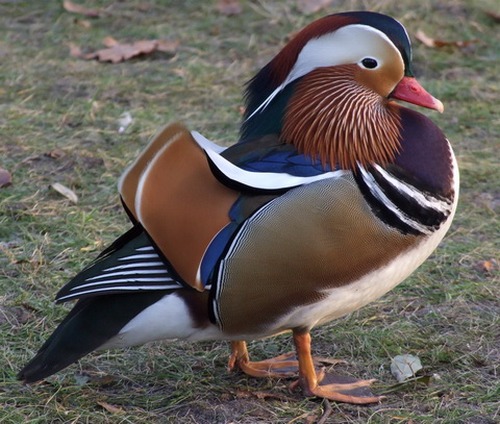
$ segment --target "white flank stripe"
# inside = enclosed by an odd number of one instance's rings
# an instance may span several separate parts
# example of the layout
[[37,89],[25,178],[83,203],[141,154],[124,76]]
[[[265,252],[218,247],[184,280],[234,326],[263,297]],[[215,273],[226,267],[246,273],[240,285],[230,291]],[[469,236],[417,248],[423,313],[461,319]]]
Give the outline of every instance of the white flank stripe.
[[134,250],[138,251],[154,251],[154,247],[150,246],[144,246],[146,247],[141,247]]

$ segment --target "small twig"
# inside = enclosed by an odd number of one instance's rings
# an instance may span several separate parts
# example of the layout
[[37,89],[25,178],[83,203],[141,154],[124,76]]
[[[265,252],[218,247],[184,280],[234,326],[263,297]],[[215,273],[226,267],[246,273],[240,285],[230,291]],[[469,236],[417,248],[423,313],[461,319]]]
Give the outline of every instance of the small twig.
[[331,414],[332,414],[333,410],[329,401],[327,400],[329,399],[325,399],[324,398],[323,403],[325,409],[323,414],[319,420],[318,420],[317,424],[322,424],[326,423],[327,420]]

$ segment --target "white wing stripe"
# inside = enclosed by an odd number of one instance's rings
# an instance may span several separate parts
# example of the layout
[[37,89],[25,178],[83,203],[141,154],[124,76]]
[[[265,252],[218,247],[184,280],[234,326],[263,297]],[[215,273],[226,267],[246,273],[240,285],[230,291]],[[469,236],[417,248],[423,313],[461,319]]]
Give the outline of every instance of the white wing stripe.
[[119,286],[102,288],[83,291],[74,293],[58,298],[57,300],[60,301],[83,296],[83,295],[96,293],[104,291],[128,291],[151,290],[163,290],[176,289],[180,287],[177,283],[173,285],[166,285],[158,286],[160,285],[144,286]]
[[152,246],[144,246],[146,247],[141,247],[134,250],[138,251],[154,251],[154,247]]
[[[143,282],[153,284],[156,282],[161,283],[161,282],[176,281],[171,278],[128,278],[114,279],[103,282],[102,281],[89,283],[80,285],[71,289],[71,291],[78,291],[83,288],[96,286],[101,285],[106,286],[101,289],[104,290],[109,289],[113,289],[115,288],[109,285],[120,283],[134,283],[134,284]],[[146,286],[138,285],[140,286],[132,286],[141,289]],[[179,285],[177,284],[174,286],[179,287]],[[96,291],[102,290],[100,289],[96,289]],[[157,287],[156,285],[152,287]]]
[[110,277],[120,276],[135,275],[160,274],[164,274],[168,275],[167,269],[160,269],[156,270],[133,270],[101,274],[87,279],[84,281],[102,280],[106,279]]
[[124,261],[131,260],[150,259],[159,259],[159,256],[156,254],[135,254],[137,255],[132,255],[120,258],[117,260]]
[[119,270],[124,269],[144,267],[151,267],[151,268],[160,266],[164,266],[164,262],[145,262],[143,263],[136,263],[121,265],[115,266],[108,268],[104,269],[105,272]]

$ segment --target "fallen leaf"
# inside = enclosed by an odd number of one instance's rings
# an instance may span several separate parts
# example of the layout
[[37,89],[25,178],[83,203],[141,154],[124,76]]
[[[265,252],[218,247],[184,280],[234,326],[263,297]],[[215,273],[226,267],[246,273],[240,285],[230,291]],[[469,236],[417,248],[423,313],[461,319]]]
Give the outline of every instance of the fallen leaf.
[[433,48],[438,48],[448,46],[457,47],[461,48],[466,47],[474,43],[476,43],[480,40],[475,39],[462,41],[446,41],[435,39],[430,37],[421,30],[418,30],[415,35],[418,40],[428,47]]
[[174,54],[176,53],[179,46],[180,42],[179,40],[157,40],[157,50],[166,53],[170,54]]
[[10,172],[0,167],[0,188],[6,187],[12,184],[12,177]]
[[485,13],[497,23],[500,23],[500,13],[491,11],[485,11]]
[[133,121],[131,114],[128,112],[124,112],[120,117],[118,121],[119,127],[118,131],[120,134],[124,133]]
[[82,19],[74,19],[74,24],[86,29],[88,29],[92,27],[92,23],[88,20]]
[[239,1],[240,0],[218,0],[217,5],[217,10],[222,14],[227,16],[240,14],[242,11],[242,7]]
[[87,60],[96,59],[101,62],[109,62],[116,63],[128,60],[136,56],[150,54],[155,51],[161,51],[172,55],[176,53],[179,42],[166,40],[141,40],[131,43],[121,43],[112,37],[107,36],[103,40],[103,44],[107,47],[91,53],[83,53],[79,47],[71,43],[69,44],[71,56]]
[[70,56],[78,58],[82,58],[84,55],[84,54],[78,46],[73,43],[69,42],[71,43],[68,43],[68,46],[70,50]]
[[120,44],[115,38],[110,36],[106,36],[102,41],[103,45],[109,48],[113,47],[119,44]]
[[50,158],[55,159],[59,159],[65,156],[66,156],[66,154],[63,150],[56,148],[48,152],[44,153],[44,155]]
[[97,401],[98,406],[99,405],[109,412],[115,414],[120,414],[124,412],[123,409],[112,405],[106,402],[102,401]]
[[16,327],[27,322],[30,319],[31,315],[25,308],[18,306],[9,306],[0,304],[0,324],[8,324],[12,327]]
[[155,41],[140,41],[130,44],[117,44],[111,47],[104,49],[102,49],[94,53],[89,55],[89,58],[96,58],[100,61],[108,61],[115,63],[128,60],[138,55],[151,53],[155,48]]
[[50,187],[68,199],[72,202],[76,204],[78,201],[78,197],[75,193],[75,192],[70,189],[62,184],[58,183],[52,183]]
[[481,261],[477,264],[476,268],[484,273],[488,274],[492,274],[496,270],[498,265],[496,261],[493,259],[489,260],[485,260]]
[[88,17],[97,18],[102,14],[102,11],[97,9],[90,9],[78,4],[73,3],[73,2],[68,0],[64,0],[63,3],[63,7],[66,11],[71,13],[80,14]]
[[86,385],[90,380],[90,377],[86,375],[75,374],[77,375],[74,376],[76,385],[81,387],[82,386]]
[[420,359],[416,356],[408,354],[398,355],[392,359],[390,369],[391,367],[391,372],[398,382],[402,382],[406,380],[415,376],[416,372],[423,368]]
[[297,7],[300,12],[306,14],[313,14],[318,12],[321,10],[331,6],[334,0],[297,0]]

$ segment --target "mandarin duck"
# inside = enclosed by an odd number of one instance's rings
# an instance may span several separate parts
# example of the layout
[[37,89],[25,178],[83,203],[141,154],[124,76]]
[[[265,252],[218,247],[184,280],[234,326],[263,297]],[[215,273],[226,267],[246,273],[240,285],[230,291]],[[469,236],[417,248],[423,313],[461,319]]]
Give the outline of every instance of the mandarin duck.
[[[232,348],[228,366],[256,377],[298,377],[293,386],[300,386],[305,395],[358,404],[377,402],[382,398],[366,391],[372,380],[346,380],[319,369],[311,353],[310,329],[345,315],[380,297],[409,276],[436,248],[450,226],[458,200],[458,171],[452,148],[440,129],[426,116],[397,104],[396,99],[442,112],[443,104],[424,90],[413,75],[410,39],[402,24],[387,15],[368,12],[348,12],[327,16],[306,26],[246,85],[246,110],[237,144],[223,148],[176,122],[162,129],[119,179],[119,192],[133,227],[110,245],[99,257],[58,292],[56,302],[79,300],[32,360],[20,371],[19,378],[28,383],[47,378],[93,350],[132,346],[163,339],[206,340],[229,340]],[[245,341],[273,336],[291,330],[296,352],[257,362],[250,361]]]

